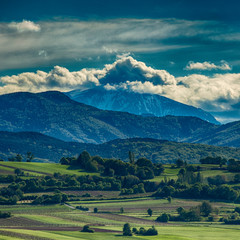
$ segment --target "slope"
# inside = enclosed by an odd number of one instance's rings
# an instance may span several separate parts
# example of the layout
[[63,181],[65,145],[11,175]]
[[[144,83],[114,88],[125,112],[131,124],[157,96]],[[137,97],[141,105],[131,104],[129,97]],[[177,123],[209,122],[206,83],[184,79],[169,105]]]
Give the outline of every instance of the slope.
[[143,137],[171,140],[172,141],[196,141],[202,137],[213,133],[217,126],[195,117],[178,117],[174,116],[158,117],[144,117],[122,112],[118,112],[102,110],[80,103],[75,102],[61,92],[45,92],[36,94],[24,92],[0,95],[0,131],[10,131],[14,132],[21,131],[28,131],[39,132],[66,141],[72,141],[90,143],[101,143],[118,138]]
[[161,117],[169,115],[178,116],[192,116],[197,117],[205,121],[216,124],[220,123],[209,113],[198,108],[184,104],[156,94],[150,94],[124,91],[122,90],[114,91],[116,90],[108,90],[103,87],[98,87],[83,91],[79,90],[75,90],[71,92],[65,94],[73,99],[73,100],[105,110],[109,110],[127,112],[134,114],[141,115],[151,115]]

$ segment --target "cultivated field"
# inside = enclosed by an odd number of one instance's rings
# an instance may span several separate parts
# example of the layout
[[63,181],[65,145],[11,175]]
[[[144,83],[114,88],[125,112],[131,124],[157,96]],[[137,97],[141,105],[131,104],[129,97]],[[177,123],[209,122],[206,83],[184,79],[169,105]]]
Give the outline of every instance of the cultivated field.
[[[138,199],[107,200],[99,201],[91,201],[69,202],[68,205],[59,205],[34,206],[27,204],[20,204],[13,206],[2,206],[0,211],[12,211],[13,217],[6,219],[0,219],[0,239],[59,239],[57,240],[66,239],[102,239],[106,240],[111,239],[173,239],[177,240],[190,239],[214,239],[218,240],[225,239],[238,239],[240,228],[239,226],[230,226],[216,220],[215,222],[193,222],[189,223],[177,222],[161,223],[154,220],[162,213],[176,214],[176,208],[180,206],[186,209],[198,205],[200,201],[187,200],[181,199],[175,199],[170,203],[165,199],[143,198]],[[122,227],[127,221],[133,227],[143,227],[147,228],[154,225],[159,232],[159,236],[138,236],[126,237],[122,236]],[[220,217],[225,215],[232,211],[239,204],[234,204],[221,202],[211,203],[220,210]],[[84,233],[80,232],[81,228],[88,223],[96,233]],[[74,208],[79,205],[89,208],[89,211],[81,211]],[[146,213],[149,206],[154,211],[151,217]],[[98,213],[93,212],[93,208],[98,208]],[[123,213],[120,212],[120,208],[124,209]]]

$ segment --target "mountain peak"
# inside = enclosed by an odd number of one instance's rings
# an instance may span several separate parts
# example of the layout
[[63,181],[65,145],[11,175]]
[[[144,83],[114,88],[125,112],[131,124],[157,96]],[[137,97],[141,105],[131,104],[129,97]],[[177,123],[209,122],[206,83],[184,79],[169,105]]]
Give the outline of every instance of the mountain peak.
[[154,116],[161,117],[169,115],[178,116],[190,116],[197,117],[205,121],[216,124],[220,123],[209,113],[199,108],[184,104],[181,103],[157,94],[143,93],[132,92],[123,90],[109,90],[102,87],[97,87],[86,91],[77,90],[67,93],[67,95],[76,101],[99,108],[99,109],[116,111],[127,112],[138,115],[147,116]]

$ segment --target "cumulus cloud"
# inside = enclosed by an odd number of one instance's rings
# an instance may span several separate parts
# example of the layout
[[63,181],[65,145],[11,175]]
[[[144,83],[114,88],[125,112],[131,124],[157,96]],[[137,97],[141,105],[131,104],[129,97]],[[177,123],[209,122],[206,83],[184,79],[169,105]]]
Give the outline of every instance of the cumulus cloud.
[[24,20],[21,22],[13,22],[9,24],[8,23],[8,27],[15,30],[20,33],[27,32],[38,32],[42,29],[41,28],[39,24],[35,24],[35,23],[31,21]]
[[157,70],[150,67],[147,67],[145,63],[136,60],[130,56],[126,57],[124,56],[116,61],[112,64],[106,65],[104,69],[106,73],[102,79],[100,80],[102,84],[107,83],[120,83],[128,81],[130,82],[139,81],[143,83],[147,81],[151,82],[155,85],[163,85],[176,84],[175,78],[165,70]]
[[144,93],[158,94],[183,103],[199,107],[205,110],[214,112],[229,111],[234,111],[239,107],[240,97],[240,74],[233,73],[217,74],[210,76],[199,74],[193,74],[181,77],[175,77],[166,71],[152,68],[130,56],[124,56],[113,63],[107,65],[102,69],[83,69],[79,71],[71,72],[67,69],[63,67],[56,66],[49,72],[38,71],[35,73],[28,72],[17,75],[7,76],[0,78],[2,87],[0,87],[0,93],[7,93],[15,91],[27,91],[36,92],[50,90],[70,91],[76,89],[87,89],[102,85],[106,90],[120,90]]
[[200,63],[202,62],[196,62],[190,61],[186,67],[185,69],[188,70],[209,70],[207,71],[216,70],[231,70],[231,68],[227,62],[223,61],[222,60],[220,65],[217,65],[213,63],[207,61]]
[[50,90],[69,91],[78,88],[84,89],[93,87],[99,85],[99,82],[96,76],[98,76],[98,70],[94,70],[89,71],[86,69],[82,69],[81,71],[71,72],[67,69],[59,66],[55,66],[53,70],[48,73],[41,71],[37,71],[36,73],[28,72],[23,73],[18,75],[8,76],[2,77],[1,80],[3,87],[0,87],[0,93],[9,93],[15,91],[23,91],[38,92]]

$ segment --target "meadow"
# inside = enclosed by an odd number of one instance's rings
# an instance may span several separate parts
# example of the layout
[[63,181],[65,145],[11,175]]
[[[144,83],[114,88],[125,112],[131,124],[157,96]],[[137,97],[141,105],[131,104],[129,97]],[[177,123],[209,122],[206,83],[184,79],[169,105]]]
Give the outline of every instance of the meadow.
[[[170,221],[166,223],[155,221],[157,217],[164,213],[173,215],[177,215],[177,208],[182,207],[187,210],[200,204],[203,200],[193,199],[172,198],[170,202],[167,198],[159,198],[151,197],[152,193],[146,193],[127,195],[120,195],[120,191],[92,191],[88,190],[80,191],[63,190],[63,194],[79,196],[77,200],[68,200],[66,203],[34,205],[29,201],[20,201],[15,205],[0,205],[0,211],[5,212],[11,212],[12,216],[10,218],[0,219],[0,240],[7,240],[11,239],[16,240],[24,239],[47,240],[65,240],[84,239],[89,240],[139,239],[187,240],[225,240],[238,239],[240,231],[240,225],[227,225],[219,219],[226,217],[233,212],[236,207],[240,207],[240,203],[234,203],[227,201],[210,201],[211,206],[218,209],[219,213],[214,215],[213,221],[209,221],[206,217],[200,222],[178,222]],[[46,176],[51,176],[56,172],[78,176],[87,175],[98,175],[98,173],[88,173],[78,168],[69,166],[52,163],[31,163],[1,162],[0,168],[1,174],[14,174],[14,169],[19,168],[28,174],[23,178],[28,178]],[[128,222],[132,227],[138,228],[142,227],[149,228],[154,225],[158,232],[158,236],[139,236],[141,235],[125,236],[122,235],[123,225]],[[234,174],[223,169],[215,170],[210,169],[217,166],[205,165],[201,173],[205,182],[208,176],[225,175],[228,179],[232,178]],[[151,180],[157,182],[167,179],[177,179],[178,169],[172,167],[172,165],[165,165],[165,170],[162,175]],[[88,225],[96,232],[92,233],[81,232],[84,225]],[[76,208],[80,206],[84,208],[88,208],[88,211],[83,211]],[[152,216],[148,215],[147,209],[152,208]],[[44,192],[36,192],[35,194],[39,196],[44,195]],[[7,184],[1,183],[0,188],[7,186]],[[24,193],[25,197],[32,193]],[[55,194],[54,191],[47,194]],[[97,212],[93,210],[97,208]]]
[[[178,199],[173,199],[170,204],[166,199],[143,198],[137,200],[127,199],[119,201],[115,200],[100,201],[71,202],[67,203],[74,207],[80,204],[85,207],[89,207],[89,211],[85,212],[77,209],[73,209],[65,205],[33,206],[26,204],[19,204],[15,206],[5,206],[0,209],[6,211],[11,210],[13,216],[8,219],[0,219],[0,239],[8,240],[9,239],[35,239],[39,240],[56,239],[60,240],[63,239],[87,239],[91,240],[126,239],[173,239],[177,240],[202,239],[207,240],[214,239],[218,240],[225,239],[237,239],[239,235],[240,227],[225,225],[221,222],[177,222],[161,223],[154,220],[162,213],[175,213],[177,207],[181,206],[187,209],[192,206],[196,206],[201,201]],[[143,227],[147,228],[154,225],[158,231],[158,236],[139,236],[135,235],[131,237],[122,236],[122,227],[127,221],[133,227]],[[222,216],[232,211],[236,206],[240,206],[240,204],[235,204],[223,202],[216,202],[212,205],[219,208]],[[87,224],[96,231],[93,233],[86,233],[80,232],[82,227]],[[153,211],[151,218],[147,213],[149,205]],[[97,207],[99,213],[94,213],[93,209]],[[121,207],[125,210],[122,214],[120,211]]]

